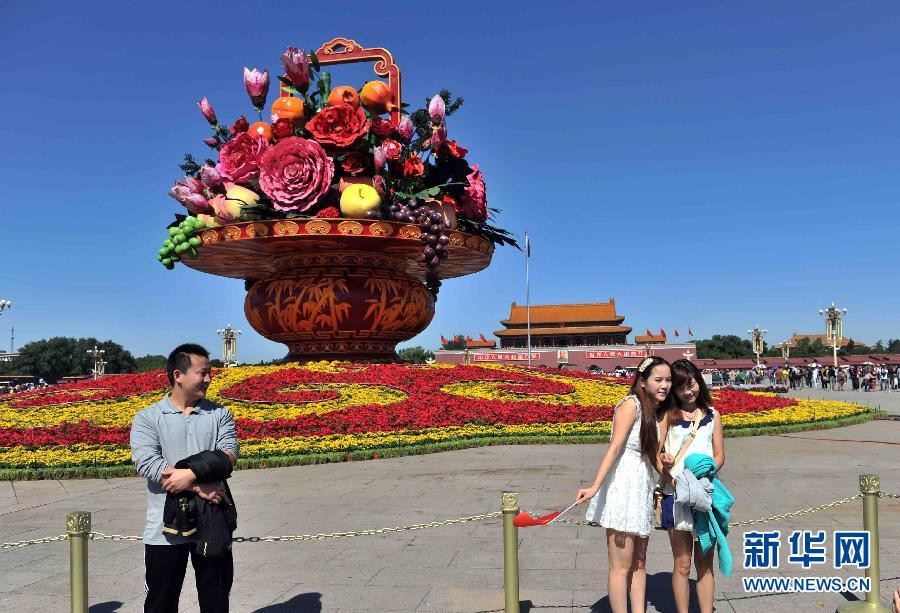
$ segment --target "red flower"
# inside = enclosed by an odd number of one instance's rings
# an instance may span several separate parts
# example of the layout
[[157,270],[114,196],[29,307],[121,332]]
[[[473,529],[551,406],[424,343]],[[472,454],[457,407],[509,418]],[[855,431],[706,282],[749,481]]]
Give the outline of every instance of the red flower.
[[260,160],[269,148],[269,142],[264,138],[256,138],[245,132],[241,132],[232,140],[222,145],[219,155],[219,162],[216,166],[216,169],[222,177],[231,182],[242,184],[248,184],[250,180],[259,177]]
[[338,148],[345,148],[350,146],[368,133],[369,126],[364,110],[345,103],[325,108],[317,114],[306,124],[306,128],[317,142],[325,146],[330,146]]
[[459,212],[473,221],[483,222],[487,220],[486,189],[482,174],[476,163],[471,168],[472,172],[467,177],[469,184],[465,189],[460,201],[460,205]]
[[467,154],[468,150],[458,145],[455,140],[447,140],[440,145],[437,152],[437,156],[446,158],[449,157],[460,159],[464,158]]
[[320,218],[340,218],[341,216],[339,209],[335,207],[326,207],[316,213],[315,217]]
[[349,152],[341,161],[341,166],[344,172],[354,175],[361,173],[369,169],[370,165],[371,157],[359,152]]
[[249,124],[245,116],[242,115],[230,128],[230,130],[233,136],[236,136],[238,133],[247,132],[249,128]]
[[383,137],[387,137],[392,135],[395,129],[392,123],[379,117],[374,117],[371,122],[372,132],[377,135]]
[[413,155],[403,161],[402,172],[403,175],[409,177],[418,177],[424,175],[424,166],[418,156]]
[[385,139],[382,144],[381,147],[386,159],[395,161],[399,159],[402,151],[402,145],[398,141],[391,139]]
[[316,205],[329,190],[334,174],[334,163],[317,142],[297,137],[290,137],[281,140],[267,151],[260,162],[260,188],[271,198],[276,209],[283,210],[307,211]]
[[285,118],[281,118],[272,123],[272,131],[273,135],[276,140],[288,137],[293,135],[293,124],[292,120]]

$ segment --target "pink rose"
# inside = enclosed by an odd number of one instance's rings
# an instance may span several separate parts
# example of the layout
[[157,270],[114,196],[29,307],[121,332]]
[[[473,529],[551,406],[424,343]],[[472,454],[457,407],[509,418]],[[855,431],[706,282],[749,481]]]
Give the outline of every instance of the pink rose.
[[477,164],[471,167],[472,171],[467,177],[469,183],[459,201],[460,212],[465,216],[474,221],[483,222],[487,220],[488,214],[486,203],[486,188],[482,174]]
[[402,145],[398,142],[392,139],[384,139],[381,146],[381,149],[386,159],[395,161],[399,159],[402,151]]
[[299,137],[290,137],[281,140],[265,152],[260,163],[260,188],[272,199],[275,209],[286,210],[307,211],[316,205],[329,190],[335,171],[333,161],[317,142]]
[[219,162],[215,168],[224,179],[241,184],[247,184],[251,180],[259,177],[260,161],[263,155],[269,148],[268,140],[264,138],[257,138],[246,132],[240,132],[233,139],[222,145],[219,154]]

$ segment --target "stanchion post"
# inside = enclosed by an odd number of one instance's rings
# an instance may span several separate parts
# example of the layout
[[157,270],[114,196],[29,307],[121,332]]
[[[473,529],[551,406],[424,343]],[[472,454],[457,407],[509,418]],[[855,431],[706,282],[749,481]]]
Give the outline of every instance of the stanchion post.
[[866,595],[865,601],[859,601],[845,604],[838,608],[839,613],[848,613],[857,612],[890,613],[890,608],[881,602],[880,591],[879,527],[878,522],[878,500],[880,492],[880,477],[876,475],[859,475],[859,482],[860,492],[863,498],[863,521],[864,531],[869,532],[869,558],[870,564],[864,574],[870,581],[870,590]]
[[70,596],[72,613],[88,613],[88,541],[91,530],[91,512],[71,512],[67,514],[66,527],[70,548]]
[[518,542],[518,530],[514,523],[515,516],[520,512],[517,492],[501,492],[501,508],[503,520],[504,572],[505,613],[520,613],[519,598]]

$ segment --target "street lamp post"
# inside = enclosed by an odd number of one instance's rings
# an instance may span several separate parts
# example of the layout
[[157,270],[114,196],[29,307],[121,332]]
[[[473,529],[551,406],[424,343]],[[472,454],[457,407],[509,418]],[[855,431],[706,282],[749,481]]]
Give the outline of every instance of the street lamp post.
[[826,322],[826,338],[832,343],[833,351],[833,366],[838,367],[837,352],[839,343],[842,339],[842,318],[847,314],[847,309],[838,307],[832,302],[831,306],[826,309],[819,309],[819,314],[825,318]]
[[236,357],[237,338],[242,332],[233,328],[229,325],[224,329],[217,330],[217,334],[221,336],[223,340],[223,367],[228,368],[238,365]]
[[105,367],[107,362],[102,359],[105,352],[104,350],[100,349],[95,345],[93,349],[87,353],[92,356],[93,364],[92,372],[94,380],[105,375]]
[[756,364],[758,369],[761,366],[760,361],[760,356],[764,351],[764,336],[768,331],[760,328],[758,324],[752,329],[747,331],[751,338],[753,352],[756,354]]

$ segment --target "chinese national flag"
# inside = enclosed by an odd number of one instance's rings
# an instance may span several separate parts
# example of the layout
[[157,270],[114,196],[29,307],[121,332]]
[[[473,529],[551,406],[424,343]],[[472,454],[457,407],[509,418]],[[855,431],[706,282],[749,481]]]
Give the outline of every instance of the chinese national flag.
[[472,338],[468,335],[466,335],[466,341],[467,343],[472,341]]
[[448,343],[448,341],[442,334],[441,337],[440,337],[442,345],[447,345]]
[[533,517],[529,513],[522,511],[514,518],[513,522],[516,527],[523,527],[542,526],[546,525],[551,521],[562,514],[562,511],[554,512],[538,518]]
[[652,332],[648,329],[646,331],[646,335],[649,336],[653,336]]
[[664,329],[660,329],[660,334],[663,338],[667,338],[667,335]]
[[674,330],[674,335],[675,337],[679,337],[679,333],[677,329]]
[[484,336],[483,333],[480,333],[479,336],[480,336],[480,340],[484,342],[487,342],[487,340]]

